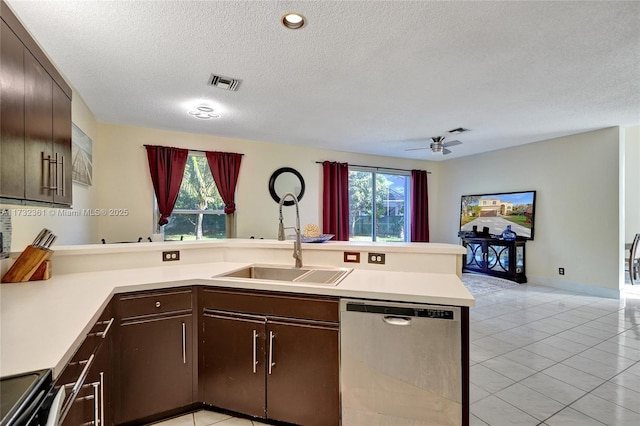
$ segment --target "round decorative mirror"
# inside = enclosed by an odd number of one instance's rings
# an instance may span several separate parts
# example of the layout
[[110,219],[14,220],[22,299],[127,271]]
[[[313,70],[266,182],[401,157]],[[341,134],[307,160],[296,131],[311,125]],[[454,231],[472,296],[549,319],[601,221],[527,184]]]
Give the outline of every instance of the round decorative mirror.
[[[305,183],[301,174],[296,170],[290,167],[283,167],[276,170],[271,176],[269,182],[269,191],[273,200],[279,203],[282,196],[283,196],[288,192],[295,194],[299,202],[302,198],[305,191]],[[289,199],[284,201],[283,205],[288,206],[294,205],[294,201]]]

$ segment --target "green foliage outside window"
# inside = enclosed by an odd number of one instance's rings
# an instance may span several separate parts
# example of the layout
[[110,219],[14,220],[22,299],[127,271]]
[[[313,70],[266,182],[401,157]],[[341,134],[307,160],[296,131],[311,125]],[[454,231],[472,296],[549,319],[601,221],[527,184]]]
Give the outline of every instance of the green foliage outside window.
[[187,161],[181,186],[174,210],[168,224],[164,226],[165,240],[196,239],[226,238],[226,219],[223,211],[224,203],[219,194],[205,157],[201,155],[190,155]]

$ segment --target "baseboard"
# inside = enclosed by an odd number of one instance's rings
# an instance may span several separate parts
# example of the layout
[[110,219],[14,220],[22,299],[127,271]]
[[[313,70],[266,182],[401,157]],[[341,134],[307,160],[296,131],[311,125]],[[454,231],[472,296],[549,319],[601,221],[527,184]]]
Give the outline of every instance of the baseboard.
[[582,294],[615,299],[620,299],[622,294],[622,290],[606,288],[585,284],[566,281],[561,281],[538,277],[533,276],[529,276],[529,283],[560,289]]

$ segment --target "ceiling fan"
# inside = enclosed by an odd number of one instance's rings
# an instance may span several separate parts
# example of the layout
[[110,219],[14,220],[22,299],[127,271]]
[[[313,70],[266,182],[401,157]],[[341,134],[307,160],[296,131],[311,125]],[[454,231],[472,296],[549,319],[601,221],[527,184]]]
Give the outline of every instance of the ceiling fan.
[[427,149],[431,149],[432,153],[436,154],[445,155],[450,154],[452,151],[446,148],[462,144],[462,142],[455,140],[447,142],[443,142],[445,138],[441,136],[431,137],[432,142],[429,147],[417,148],[407,149],[404,151],[410,151]]

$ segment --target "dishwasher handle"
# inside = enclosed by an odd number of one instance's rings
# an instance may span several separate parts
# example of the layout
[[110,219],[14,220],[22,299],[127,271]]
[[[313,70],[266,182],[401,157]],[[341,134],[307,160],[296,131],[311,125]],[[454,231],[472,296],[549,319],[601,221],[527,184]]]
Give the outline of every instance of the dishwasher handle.
[[406,326],[411,325],[411,321],[412,321],[410,317],[396,316],[387,315],[382,317],[383,321],[387,324],[395,326]]

